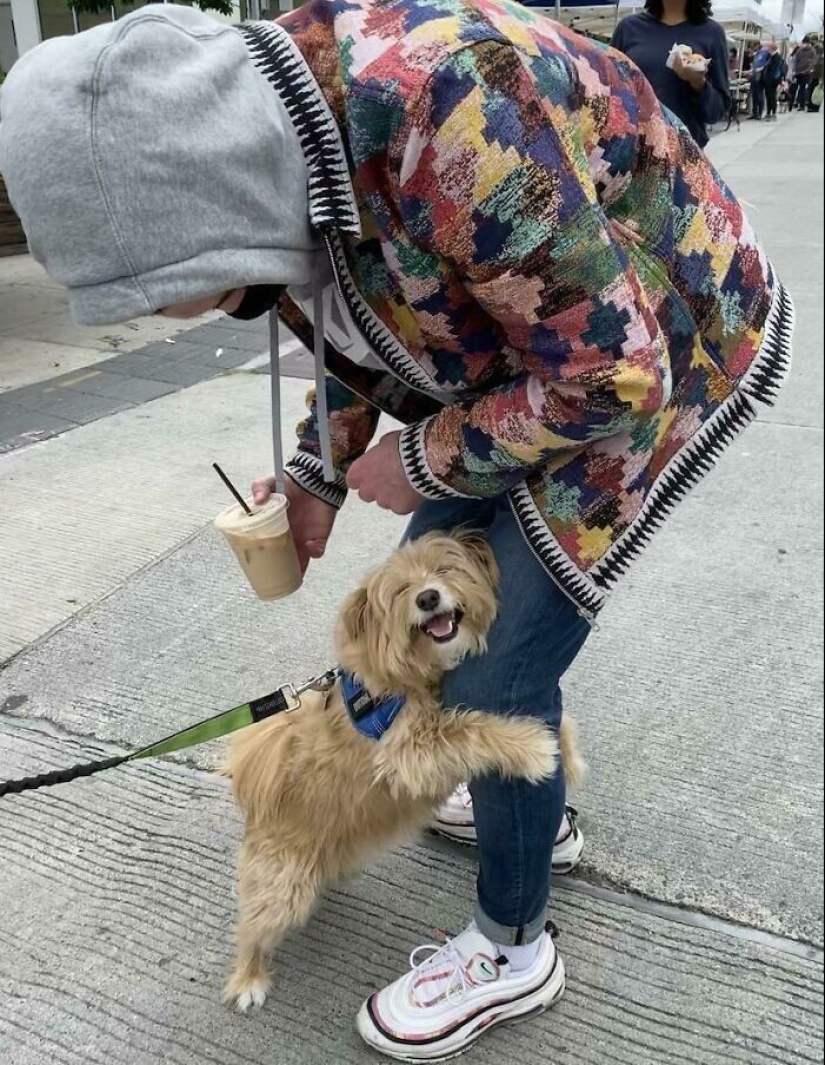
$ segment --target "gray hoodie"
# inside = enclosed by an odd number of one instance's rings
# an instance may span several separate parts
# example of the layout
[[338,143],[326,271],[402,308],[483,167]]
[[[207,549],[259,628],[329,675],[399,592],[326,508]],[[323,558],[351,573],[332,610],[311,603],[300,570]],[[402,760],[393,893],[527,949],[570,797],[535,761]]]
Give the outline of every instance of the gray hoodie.
[[310,226],[307,199],[308,167],[284,104],[255,67],[239,32],[186,7],[150,6],[77,36],[47,41],[18,60],[0,92],[0,167],[34,255],[54,278],[68,288],[71,311],[76,321],[92,324],[117,322],[198,297],[256,283],[307,283],[312,279],[319,241]]

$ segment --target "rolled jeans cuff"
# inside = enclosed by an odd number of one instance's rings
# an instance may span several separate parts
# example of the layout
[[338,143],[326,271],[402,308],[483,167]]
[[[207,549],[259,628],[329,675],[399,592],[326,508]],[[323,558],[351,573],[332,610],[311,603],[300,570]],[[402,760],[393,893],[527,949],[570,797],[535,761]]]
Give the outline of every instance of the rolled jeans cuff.
[[482,934],[495,944],[501,946],[517,946],[529,944],[539,938],[545,929],[547,919],[544,911],[526,926],[508,926],[500,924],[488,917],[477,901],[474,916],[475,922]]

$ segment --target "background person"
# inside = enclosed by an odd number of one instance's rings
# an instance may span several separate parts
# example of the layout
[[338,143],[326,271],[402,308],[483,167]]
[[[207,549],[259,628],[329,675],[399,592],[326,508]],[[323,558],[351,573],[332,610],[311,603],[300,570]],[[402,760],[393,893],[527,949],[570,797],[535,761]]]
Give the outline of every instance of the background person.
[[788,110],[793,111],[795,103],[797,90],[796,77],[796,56],[798,51],[799,45],[795,44],[788,55],[787,62]]
[[811,113],[818,113],[821,105],[821,87],[823,83],[823,76],[825,73],[825,55],[823,51],[823,43],[821,38],[813,42],[816,53],[816,60],[812,75],[810,90],[808,98],[808,111]]
[[796,85],[795,106],[798,111],[806,111],[808,107],[814,74],[817,64],[817,52],[812,41],[811,35],[806,35],[798,49],[795,56],[795,81]]
[[785,63],[774,42],[767,45],[769,57],[763,71],[763,81],[765,93],[766,111],[766,120],[770,122],[777,122],[778,98],[780,86],[785,76]]
[[[727,37],[722,26],[711,18],[712,8],[710,0],[646,0],[644,12],[624,18],[617,26],[611,44],[631,59],[641,69],[660,101],[684,123],[699,146],[704,147],[708,141],[707,127],[727,119],[730,115],[731,101]],[[674,44],[684,44],[710,61],[707,73],[699,73],[688,68],[678,56],[672,70],[665,63]]]
[[766,92],[765,71],[772,55],[768,42],[762,44],[754,57],[750,74],[751,96],[751,120],[761,121],[765,115],[766,101]]

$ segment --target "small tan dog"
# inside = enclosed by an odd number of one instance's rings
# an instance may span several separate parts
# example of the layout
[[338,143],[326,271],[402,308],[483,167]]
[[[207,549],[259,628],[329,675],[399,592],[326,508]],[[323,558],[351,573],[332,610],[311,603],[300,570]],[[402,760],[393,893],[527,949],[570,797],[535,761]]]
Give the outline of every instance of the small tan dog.
[[[239,860],[239,919],[236,929],[236,957],[224,997],[242,1010],[262,1005],[271,983],[267,957],[289,930],[306,922],[323,890],[363,867],[373,853],[422,830],[455,787],[469,778],[492,771],[539,781],[556,772],[559,750],[554,734],[537,718],[502,718],[476,711],[443,710],[439,703],[440,679],[466,656],[483,652],[496,612],[497,566],[485,542],[470,537],[432,534],[398,550],[345,601],[338,629],[339,662],[375,697],[392,692],[407,698],[393,726],[377,741],[360,734],[351,721],[338,683],[329,693],[303,695],[301,709],[246,729],[233,743],[228,770],[246,825]],[[561,732],[562,752],[568,771],[576,772],[579,765],[574,736],[568,727]]]

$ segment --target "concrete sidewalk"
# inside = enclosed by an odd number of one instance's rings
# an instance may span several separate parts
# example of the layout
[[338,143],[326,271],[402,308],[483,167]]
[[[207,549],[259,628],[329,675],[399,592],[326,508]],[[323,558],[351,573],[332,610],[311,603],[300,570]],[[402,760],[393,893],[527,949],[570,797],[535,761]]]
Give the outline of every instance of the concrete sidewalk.
[[[795,296],[799,321],[794,371],[777,407],[746,432],[666,526],[616,596],[568,683],[567,705],[579,722],[591,773],[578,799],[588,842],[585,865],[575,878],[557,886],[550,907],[569,972],[568,995],[555,1011],[529,1024],[488,1034],[472,1052],[473,1061],[540,1065],[799,1065],[822,1061],[822,728],[823,124],[816,116],[793,115],[774,126],[749,125],[713,140],[710,151],[726,178],[746,200],[779,273]],[[328,663],[330,620],[358,573],[396,543],[402,523],[357,504],[347,504],[333,550],[296,597],[273,606],[255,601],[208,523],[224,496],[208,465],[216,458],[243,484],[269,465],[268,385],[247,350],[234,367],[60,431],[53,439],[0,454],[0,752],[0,780],[123,751]],[[233,920],[233,859],[240,829],[222,783],[210,773],[221,751],[213,745],[174,762],[148,764],[39,794],[0,800],[0,899],[0,1061],[11,1065],[332,1063],[373,1061],[353,1032],[353,1015],[365,994],[401,973],[409,951],[438,928],[461,929],[473,897],[474,856],[430,837],[396,852],[332,895],[312,923],[281,952],[276,992],[262,1012],[242,1019],[221,1008],[219,999]],[[298,418],[305,390],[300,361],[290,349],[285,395],[286,424]]]
[[132,321],[113,327],[83,327],[72,322],[68,313],[68,303],[64,290],[47,276],[44,270],[28,255],[4,258],[0,263],[0,394],[63,374],[85,369],[120,352],[127,352],[151,342],[175,336],[188,327],[188,323],[174,322],[160,316]]

